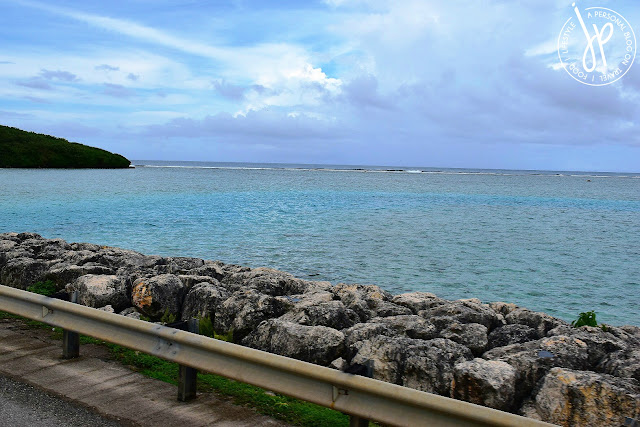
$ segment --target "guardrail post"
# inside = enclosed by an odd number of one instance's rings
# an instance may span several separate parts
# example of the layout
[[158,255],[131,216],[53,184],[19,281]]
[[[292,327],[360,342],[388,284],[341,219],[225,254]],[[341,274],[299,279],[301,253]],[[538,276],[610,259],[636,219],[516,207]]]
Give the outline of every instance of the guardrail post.
[[[63,332],[63,350],[62,359],[70,359],[79,357],[79,345],[80,347],[79,334],[74,332],[64,329]],[[77,303],[78,295],[77,291],[74,291],[70,296],[70,302]]]
[[[197,380],[197,369],[181,365],[179,366],[178,400],[184,402],[192,400],[196,398]],[[199,321],[196,319],[191,319],[186,321],[183,327],[189,332],[195,333],[199,333]]]
[[[359,375],[369,378],[373,378],[373,360],[368,360],[363,364],[355,364],[350,366],[345,369],[345,372],[348,373]],[[350,422],[349,427],[369,427],[369,420],[355,415],[349,415]]]

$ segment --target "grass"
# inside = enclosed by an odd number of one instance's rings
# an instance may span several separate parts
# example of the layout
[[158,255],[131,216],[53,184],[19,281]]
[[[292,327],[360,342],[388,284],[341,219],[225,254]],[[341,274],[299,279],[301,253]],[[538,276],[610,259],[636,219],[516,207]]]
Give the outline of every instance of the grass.
[[47,296],[49,296],[55,293],[57,289],[56,288],[56,283],[50,280],[42,282],[37,282],[30,286],[26,289],[27,291]]
[[0,168],[128,168],[131,161],[120,155],[111,153],[105,150],[67,141],[67,140],[47,135],[24,131],[16,128],[0,125]]
[[[216,375],[205,373],[198,373],[198,392],[213,392],[221,397],[229,399],[235,404],[251,407],[260,413],[286,422],[290,424],[306,427],[318,427],[349,426],[349,417],[339,412],[310,403],[269,392],[263,389]],[[131,368],[148,377],[176,385],[178,381],[178,364],[118,345],[99,340],[91,337],[81,336],[80,340],[81,344],[95,344],[107,347],[113,359]],[[0,311],[0,319],[22,319],[28,327],[49,329],[54,339],[62,339],[62,330],[41,322],[29,320],[19,316]],[[229,340],[228,336],[220,337]]]

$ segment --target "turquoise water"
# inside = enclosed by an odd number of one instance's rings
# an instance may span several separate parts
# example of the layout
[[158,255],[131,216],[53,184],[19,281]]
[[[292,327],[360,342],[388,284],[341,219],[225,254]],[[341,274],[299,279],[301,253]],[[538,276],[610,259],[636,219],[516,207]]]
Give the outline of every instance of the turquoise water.
[[[394,293],[421,290],[451,299],[476,297],[486,301],[509,301],[572,321],[580,311],[596,310],[600,322],[640,325],[640,175],[496,171],[440,170],[417,168],[402,172],[384,172],[385,167],[356,170],[317,169],[299,165],[260,165],[173,163],[186,167],[142,167],[126,170],[0,170],[0,231],[35,231],[48,238],[59,237],[69,241],[85,241],[133,249],[149,254],[194,256],[253,266],[268,266],[291,272],[299,277],[336,282],[374,283]],[[164,166],[165,162],[136,162]]]

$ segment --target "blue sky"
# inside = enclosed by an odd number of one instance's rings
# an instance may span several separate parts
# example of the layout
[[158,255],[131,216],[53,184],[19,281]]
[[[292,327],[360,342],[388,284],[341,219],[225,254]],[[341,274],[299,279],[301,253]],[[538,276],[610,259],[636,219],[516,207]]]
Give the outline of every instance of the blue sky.
[[[592,87],[575,82],[558,64],[556,46],[560,29],[573,12],[570,1],[548,0],[425,1],[341,0],[313,1],[165,1],[161,0],[97,1],[0,1],[0,123],[54,135],[115,151],[133,159],[354,164],[565,170],[640,171],[640,64],[636,64],[622,79],[608,86]],[[580,7],[601,6],[619,11],[640,32],[640,10],[636,0],[578,2]]]

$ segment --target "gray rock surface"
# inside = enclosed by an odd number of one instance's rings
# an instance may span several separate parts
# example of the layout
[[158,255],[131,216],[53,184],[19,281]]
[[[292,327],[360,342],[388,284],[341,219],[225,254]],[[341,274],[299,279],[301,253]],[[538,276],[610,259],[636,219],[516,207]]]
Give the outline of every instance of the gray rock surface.
[[491,361],[478,358],[471,360],[454,365],[453,378],[451,389],[451,397],[504,411],[509,411],[513,410],[517,374],[516,369],[507,363],[499,361]]
[[187,293],[183,304],[181,316],[182,320],[195,319],[202,317],[209,317],[214,324],[218,306],[229,297],[229,293],[215,279],[209,278],[209,280],[215,281],[215,283],[207,282],[202,282],[194,285]]
[[78,303],[84,305],[95,308],[111,305],[117,312],[131,305],[127,293],[126,286],[120,278],[114,275],[97,275],[89,274],[80,277],[72,284],[68,285],[66,289],[69,294],[74,291],[78,291]]
[[184,286],[177,276],[170,274],[164,274],[145,279],[139,279],[134,282],[132,292],[132,303],[138,310],[148,316],[153,320],[159,320],[166,313],[173,316],[180,317],[185,290]]

